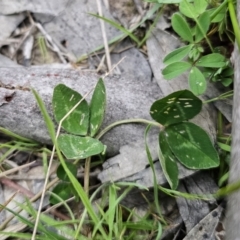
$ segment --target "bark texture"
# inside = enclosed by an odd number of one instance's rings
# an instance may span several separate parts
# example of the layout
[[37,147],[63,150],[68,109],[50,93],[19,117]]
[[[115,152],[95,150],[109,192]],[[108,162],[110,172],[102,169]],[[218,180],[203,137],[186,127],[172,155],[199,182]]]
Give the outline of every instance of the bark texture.
[[[240,56],[238,47],[235,44],[234,57],[234,63],[235,67],[234,78],[234,93],[233,116],[232,140],[231,164],[230,162],[230,175],[229,182],[230,184],[235,182],[240,181],[240,103],[239,105],[240,99]],[[225,240],[240,240],[240,190],[230,195],[228,198],[226,226],[226,235]],[[238,21],[240,18],[240,3],[238,0],[237,5]]]

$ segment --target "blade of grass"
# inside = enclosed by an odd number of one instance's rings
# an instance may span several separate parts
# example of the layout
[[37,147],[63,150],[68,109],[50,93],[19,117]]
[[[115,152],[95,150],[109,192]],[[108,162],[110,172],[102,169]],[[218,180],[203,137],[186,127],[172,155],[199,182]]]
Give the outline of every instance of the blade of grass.
[[[34,227],[34,224],[28,219],[22,216],[18,213],[10,209],[5,207],[6,210],[10,212],[20,220],[18,221],[20,221],[29,227],[32,228]],[[47,234],[45,235],[49,237],[49,239],[57,240],[59,239],[54,237],[55,234],[51,232],[46,230],[46,228],[41,225],[38,226],[38,231],[42,233],[43,234]],[[18,202],[19,207],[20,205],[22,209],[27,210],[27,207],[22,204],[19,204]],[[0,206],[2,206],[1,204]]]
[[116,202],[117,198],[117,192],[115,187],[114,189],[114,183],[113,185],[109,185],[109,210],[107,216],[108,214],[107,221],[108,219],[109,233],[109,238],[112,239],[113,233],[114,224],[114,220],[118,206],[118,205],[113,206]]
[[[93,232],[93,236],[97,231],[100,226],[101,226],[105,219],[107,221],[109,215],[113,214],[113,212],[115,216],[115,210],[117,207],[117,206],[121,201],[127,194],[132,188],[130,185],[128,188],[124,190],[124,192],[115,200],[117,201],[112,202],[111,200],[111,204],[105,214],[102,210],[102,218],[99,222],[95,227],[94,231]],[[110,240],[113,238],[106,238]]]
[[121,31],[132,39],[133,41],[137,43],[138,46],[140,42],[139,39],[131,32],[133,31],[130,31],[123,27],[119,24],[115,22],[114,21],[99,15],[93,13],[89,13],[89,15],[90,15],[103,20],[111,25]]
[[[160,191],[161,191],[170,196],[175,197],[181,197],[192,200],[201,199],[199,200],[204,200],[208,201],[213,199],[214,197],[215,199],[215,195],[213,194],[203,195],[191,194],[183,192],[178,192],[180,191],[165,188],[159,185],[158,187]],[[239,185],[240,187],[240,184]]]
[[13,146],[5,152],[1,157],[0,159],[0,163],[6,159],[7,157],[8,156],[14,152],[16,150],[17,150],[16,146]]
[[[1,234],[9,237],[16,237],[16,239],[22,239],[22,240],[24,239],[29,240],[31,238],[31,234],[29,233],[22,233],[18,232],[16,233],[12,232],[8,232],[0,231],[0,236]],[[40,239],[42,240],[43,238],[37,236],[36,239],[36,240],[40,240]]]
[[211,21],[212,20],[216,17],[219,12],[221,12],[222,9],[226,7],[224,6],[228,4],[228,0],[224,0],[224,2],[222,2],[220,6],[218,6],[216,10],[213,12],[212,13],[210,16]]
[[[52,192],[48,192],[55,197],[57,200],[58,198],[59,203],[60,201],[62,206],[63,205],[66,209],[69,215],[73,221],[76,221],[74,214],[69,206],[66,201],[61,198],[56,194]],[[76,231],[77,227],[74,223],[74,227]]]
[[233,1],[232,0],[228,0],[228,5],[229,9],[230,17],[232,24],[236,40],[238,47],[239,52],[240,50],[240,31],[237,18],[236,16],[235,9],[233,3]]
[[[157,23],[163,12],[164,8],[163,6],[162,8],[159,12],[155,18],[153,22],[150,26],[144,37],[140,42],[138,46],[139,48],[143,45],[150,35],[152,31],[155,27]],[[159,5],[158,9],[160,7]]]
[[49,115],[43,102],[41,98],[38,94],[33,88],[32,91],[37,102],[43,116],[44,120],[45,124],[46,123],[49,134],[53,143],[55,142],[55,138],[56,134],[55,133],[55,129],[54,124]]
[[[139,24],[138,23],[135,27],[128,31],[132,32],[140,26],[156,12],[162,5],[163,4],[158,3],[154,3],[154,6],[150,9],[146,15]],[[84,54],[76,61],[79,62],[85,59],[90,55],[94,53],[103,49],[105,47],[102,45],[96,48],[92,51],[86,54]],[[122,40],[128,36],[125,34],[121,34],[111,39],[108,43],[109,45],[117,42]]]
[[[53,152],[55,152],[55,148],[59,160],[63,167],[77,193],[94,223],[96,225],[99,221],[99,220],[92,207],[87,195],[86,194],[83,188],[68,168],[58,146],[57,140],[55,137],[55,132],[54,125],[45,107],[43,102],[38,94],[34,89],[33,92],[43,116],[52,140],[54,144]],[[62,121],[80,104],[82,100],[86,98],[86,96],[84,96],[81,101],[78,102],[60,122],[58,129],[58,133],[60,132],[61,126]],[[37,218],[32,237],[32,240],[34,240],[35,234],[36,236],[37,226],[39,219],[41,208],[41,204],[40,204]],[[106,234],[102,226],[100,226],[99,230],[104,238],[106,239]],[[51,163],[53,158],[52,155],[49,163],[49,167],[51,167]],[[48,180],[48,176],[46,176],[46,180],[44,186],[44,190],[46,184]],[[41,197],[41,202],[43,201],[43,197],[45,193],[43,189],[42,199]],[[87,93],[89,94],[91,91]]]
[[0,127],[0,132],[1,132],[6,135],[12,138],[17,139],[20,141],[25,142],[33,143],[39,145],[36,141],[26,138],[23,137],[10,131],[9,130],[2,127]]
[[154,200],[156,207],[157,211],[159,215],[163,221],[164,224],[166,224],[166,223],[162,215],[160,208],[158,197],[158,186],[156,178],[156,173],[155,171],[152,157],[147,143],[147,135],[151,127],[151,125],[148,125],[145,130],[144,137],[145,143],[145,147],[149,163],[150,166],[152,170],[153,174],[153,178],[154,186],[153,185],[154,193]]
[[[68,168],[57,145],[56,144],[56,148],[59,159],[65,171],[79,196],[86,209],[89,214],[95,225],[99,223],[99,219],[95,213],[92,207],[91,203],[88,198],[83,188],[78,181],[71,172]],[[100,226],[99,229],[99,230],[105,240],[107,236],[102,226]]]

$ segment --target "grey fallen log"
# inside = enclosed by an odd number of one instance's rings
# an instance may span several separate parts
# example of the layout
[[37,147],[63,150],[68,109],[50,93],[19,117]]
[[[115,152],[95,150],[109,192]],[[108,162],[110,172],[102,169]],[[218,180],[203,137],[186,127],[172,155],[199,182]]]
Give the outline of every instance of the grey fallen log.
[[[39,93],[47,107],[48,113],[52,113],[51,100],[54,88],[58,83],[63,83],[84,95],[93,87],[99,78],[99,76],[88,72],[80,72],[73,70],[22,68],[0,68],[0,80],[1,84],[0,91],[0,126],[8,129],[22,136],[29,138],[34,139],[43,143],[51,143],[44,121],[32,92],[27,88],[32,87]],[[116,121],[125,119],[136,118],[141,118],[150,119],[149,111],[150,107],[154,100],[160,98],[159,89],[156,83],[151,82],[151,78],[150,71],[145,74],[139,70],[139,74],[134,75],[126,74],[119,76],[113,76],[105,79],[107,98],[107,102],[106,115],[103,126],[104,127]],[[136,124],[126,124],[115,128],[105,135],[102,139],[104,143],[108,146],[108,151],[111,156],[118,152],[120,147],[129,143],[137,141],[144,136],[145,125]]]

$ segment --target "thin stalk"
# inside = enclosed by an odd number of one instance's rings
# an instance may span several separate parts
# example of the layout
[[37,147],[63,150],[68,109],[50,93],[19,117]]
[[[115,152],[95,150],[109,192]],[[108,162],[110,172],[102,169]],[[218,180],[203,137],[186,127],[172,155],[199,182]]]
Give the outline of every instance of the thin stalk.
[[239,51],[240,49],[240,32],[238,22],[236,15],[235,10],[233,3],[233,1],[232,0],[228,0],[228,5],[230,16],[230,17],[232,24],[236,40],[238,47]]
[[218,197],[223,197],[227,195],[231,194],[236,191],[240,189],[240,181],[238,181],[238,182],[230,184],[227,185],[227,186],[220,189],[215,193],[217,194],[212,195],[215,197],[220,198]]
[[84,178],[84,189],[87,195],[89,195],[89,177],[90,171],[91,161],[91,157],[87,157],[89,158],[86,158],[85,163]]
[[215,98],[210,99],[202,102],[205,103],[203,104],[209,103],[214,101],[223,100],[229,97],[232,97],[233,95],[233,91],[229,91],[229,92],[222,94],[219,96]]
[[151,121],[144,119],[126,119],[128,120],[123,120],[115,122],[111,124],[101,131],[96,137],[96,139],[99,139],[110,130],[115,127],[119,125],[133,123],[141,123],[145,124],[159,127],[161,129],[163,127],[160,123]]
[[228,4],[228,0],[225,0],[214,12],[210,15],[210,19],[212,20],[216,17],[218,13],[220,13],[223,8],[225,8],[225,4],[226,6]]

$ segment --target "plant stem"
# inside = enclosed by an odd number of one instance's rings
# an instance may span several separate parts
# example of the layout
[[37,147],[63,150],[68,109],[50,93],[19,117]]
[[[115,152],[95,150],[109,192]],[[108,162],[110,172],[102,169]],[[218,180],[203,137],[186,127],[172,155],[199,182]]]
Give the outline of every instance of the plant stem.
[[214,194],[214,197],[218,197],[217,198],[225,196],[231,194],[236,191],[240,189],[240,181],[230,184],[227,185],[227,186],[220,189]]
[[126,119],[128,120],[123,120],[115,122],[111,124],[101,131],[96,137],[96,139],[99,139],[110,130],[115,127],[122,124],[135,123],[139,123],[148,124],[159,127],[161,129],[163,127],[160,123],[151,121],[150,120],[142,119]]
[[227,6],[228,0],[226,0],[218,7],[217,8],[210,16],[211,21],[212,20],[216,17],[218,13],[220,13],[225,6],[226,4]]
[[91,157],[87,157],[89,158],[86,158],[85,163],[84,178],[84,189],[87,196],[88,196],[89,192],[89,177],[90,169],[91,161]]
[[[165,5],[163,5],[163,6],[159,12],[156,16],[153,23],[150,25],[149,29],[142,40],[141,41],[138,46],[140,48],[146,41],[146,39],[148,39],[153,30],[156,26],[157,22],[158,22],[160,17],[162,16]],[[162,7],[160,6],[162,5],[155,5],[155,9],[156,7],[158,8]]]
[[233,91],[228,91],[230,92],[227,92],[218,96],[219,97],[213,98],[202,102],[204,103],[204,104],[219,100],[223,100],[229,97],[232,97],[233,95]]
[[234,32],[236,40],[238,47],[239,51],[240,49],[240,32],[238,22],[236,15],[235,10],[233,3],[233,1],[232,0],[228,0],[228,4],[230,16]]

